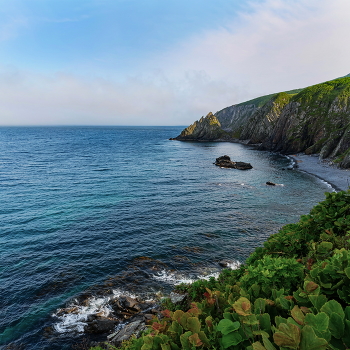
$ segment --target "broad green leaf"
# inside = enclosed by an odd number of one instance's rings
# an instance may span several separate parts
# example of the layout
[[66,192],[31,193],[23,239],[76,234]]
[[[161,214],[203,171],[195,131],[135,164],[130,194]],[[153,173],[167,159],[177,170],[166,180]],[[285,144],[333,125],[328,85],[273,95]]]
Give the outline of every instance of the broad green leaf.
[[266,349],[267,350],[276,350],[276,349],[268,338],[263,336],[263,343]]
[[321,312],[325,312],[330,317],[333,312],[337,314],[342,318],[340,319],[344,319],[345,315],[345,314],[341,305],[335,300],[330,300],[322,306],[321,311]]
[[257,319],[256,315],[249,315],[247,316],[242,316],[241,319],[242,321],[241,322],[248,325],[258,325],[259,323],[258,319]]
[[266,304],[266,300],[261,298],[259,298],[255,300],[254,305],[254,313],[257,314],[261,314],[265,312]]
[[238,332],[232,332],[230,333],[222,336],[222,343],[224,347],[224,348],[228,348],[228,347],[237,345],[238,344],[244,340]]
[[223,334],[225,335],[230,333],[231,332],[235,331],[240,327],[240,323],[238,321],[234,322],[230,321],[232,320],[225,319],[221,319],[217,327],[217,331],[218,330]]
[[188,337],[188,342],[189,340],[190,344],[196,347],[202,346],[203,344],[200,338],[199,337],[198,333],[195,333]]
[[279,327],[281,323],[287,323],[287,319],[284,318],[280,316],[276,316],[275,319],[275,323],[277,327]]
[[314,307],[319,311],[321,311],[321,308],[325,305],[327,301],[327,297],[324,295],[309,295],[309,298]]
[[229,312],[224,312],[223,315],[224,318],[229,320],[233,321],[233,318],[231,313]]
[[253,350],[268,350],[258,341],[252,344]]
[[274,333],[273,337],[274,341],[278,346],[287,347],[291,349],[298,349],[298,348],[300,341],[300,328],[292,324],[289,324],[281,323],[278,328],[278,331]]
[[251,305],[250,301],[246,298],[244,297],[240,297],[233,305],[233,307],[236,313],[243,316],[246,316],[251,314]]
[[159,344],[161,345],[161,349],[164,350],[171,350],[171,348],[170,344]]
[[170,327],[169,326],[169,331],[173,332],[179,335],[180,336],[183,332],[183,328],[177,321],[173,321]]
[[301,337],[300,350],[326,350],[328,346],[327,347],[328,343],[324,338],[319,338],[316,336],[314,331],[311,326],[305,325],[307,326],[304,326],[301,332]]
[[188,331],[180,336],[181,348],[184,350],[190,350],[191,348],[191,347],[190,343],[188,339],[192,334],[192,332]]
[[181,350],[178,345],[173,342],[170,343],[171,347],[171,350]]
[[304,324],[304,320],[305,316],[303,312],[300,309],[298,305],[295,305],[293,309],[291,310],[291,314],[293,318],[299,325],[303,325]]
[[328,329],[329,325],[329,317],[326,313],[322,312],[315,315],[310,313],[306,315],[304,321],[305,325],[309,325],[310,326],[314,329],[320,332],[324,332]]
[[[304,285],[304,289],[305,289],[307,293],[311,293],[316,291],[319,287],[319,285],[312,281],[305,281]],[[314,293],[317,294],[319,293]]]
[[350,347],[350,321],[346,319],[345,322],[345,326],[344,335],[342,339],[343,341],[347,346],[348,347]]
[[271,332],[271,319],[269,314],[267,313],[263,313],[265,314],[259,315],[257,317],[260,325],[260,329],[265,331],[267,332]]
[[342,318],[337,313],[333,312],[330,316],[329,323],[329,329],[332,335],[333,336],[338,339],[342,338],[342,337],[344,334],[344,330],[345,326]]
[[175,321],[180,322],[180,319],[184,313],[184,311],[180,310],[176,310],[173,314],[172,319]]
[[201,328],[201,324],[198,318],[196,317],[189,317],[187,320],[187,329],[191,331],[193,333],[197,333],[199,332]]
[[198,335],[200,339],[203,343],[204,345],[208,347],[210,346],[210,342],[206,335],[203,331],[200,331],[198,334]]
[[141,350],[152,350],[153,344],[153,337],[149,336],[144,336],[143,339],[143,344],[141,348]]

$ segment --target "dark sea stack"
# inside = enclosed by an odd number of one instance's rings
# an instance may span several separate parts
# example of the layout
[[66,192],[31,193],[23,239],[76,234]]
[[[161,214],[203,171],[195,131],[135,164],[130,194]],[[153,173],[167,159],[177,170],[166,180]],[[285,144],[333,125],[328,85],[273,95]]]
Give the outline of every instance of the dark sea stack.
[[216,158],[216,162],[214,163],[217,167],[218,166],[225,168],[232,168],[240,170],[248,170],[253,168],[251,164],[250,163],[240,162],[235,162],[231,161],[230,157],[226,155]]

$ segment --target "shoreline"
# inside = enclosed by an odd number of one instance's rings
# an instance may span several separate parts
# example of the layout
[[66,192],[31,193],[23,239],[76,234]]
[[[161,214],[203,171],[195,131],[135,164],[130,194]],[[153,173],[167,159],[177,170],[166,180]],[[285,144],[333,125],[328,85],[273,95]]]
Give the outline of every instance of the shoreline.
[[301,153],[297,154],[289,155],[294,164],[295,169],[299,170],[317,177],[331,185],[335,191],[345,191],[349,189],[350,179],[350,169],[342,169],[338,168],[330,163],[329,160],[320,160],[318,155],[308,155]]

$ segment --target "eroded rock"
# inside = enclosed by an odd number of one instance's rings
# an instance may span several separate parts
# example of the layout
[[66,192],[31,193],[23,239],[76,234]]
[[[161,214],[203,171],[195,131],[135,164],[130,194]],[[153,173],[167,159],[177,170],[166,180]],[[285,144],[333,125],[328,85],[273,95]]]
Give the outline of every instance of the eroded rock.
[[88,319],[88,324],[84,327],[84,331],[87,333],[96,334],[101,334],[109,332],[114,330],[115,327],[118,323],[118,321],[103,317],[99,317],[90,321]]
[[241,162],[237,162],[231,161],[230,157],[226,155],[216,158],[216,162],[214,163],[217,167],[218,166],[226,168],[232,168],[242,170],[246,170],[251,169],[253,168],[251,164],[249,163]]

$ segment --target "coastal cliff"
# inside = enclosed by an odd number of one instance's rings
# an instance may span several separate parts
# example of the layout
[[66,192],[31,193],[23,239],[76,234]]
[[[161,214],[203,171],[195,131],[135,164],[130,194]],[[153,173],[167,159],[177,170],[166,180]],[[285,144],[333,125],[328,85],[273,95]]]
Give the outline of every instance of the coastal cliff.
[[276,151],[286,154],[301,152],[308,154],[319,154],[321,159],[329,158],[342,168],[350,168],[350,76],[344,77],[302,89],[289,91],[265,96],[226,108],[213,114],[211,112],[185,129],[174,139],[184,141],[188,140],[195,141],[231,141],[252,144],[258,144],[260,149]]

